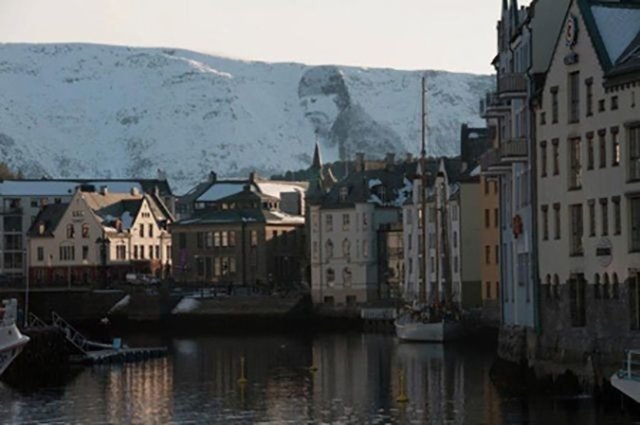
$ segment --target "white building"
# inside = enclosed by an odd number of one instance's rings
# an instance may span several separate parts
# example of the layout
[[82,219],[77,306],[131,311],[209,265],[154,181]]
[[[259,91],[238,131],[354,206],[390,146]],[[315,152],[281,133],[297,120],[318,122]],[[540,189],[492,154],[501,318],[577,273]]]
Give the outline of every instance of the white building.
[[112,193],[127,193],[134,188],[151,196],[164,206],[170,213],[173,209],[173,195],[165,177],[161,172],[158,179],[104,180],[87,180],[83,179],[55,180],[44,179],[38,180],[6,180],[0,181],[0,275],[5,280],[16,283],[21,283],[25,274],[26,264],[25,260],[27,243],[26,233],[43,206],[69,202],[73,196],[78,186],[82,186],[96,190],[105,187]]
[[30,279],[33,284],[68,284],[109,283],[114,280],[124,281],[126,274],[132,272],[151,274],[162,277],[170,271],[171,257],[171,237],[167,229],[172,217],[149,195],[142,194],[135,188],[128,193],[109,193],[107,188],[95,193],[78,189],[68,203],[55,203],[44,207],[36,217],[28,232],[28,254]]
[[382,226],[401,222],[401,207],[411,195],[412,187],[409,171],[416,163],[396,163],[392,155],[388,156],[385,162],[369,169],[363,155],[358,155],[355,171],[324,193],[319,190],[310,191],[307,196],[309,207],[309,218],[311,278],[311,292],[314,303],[341,304],[351,305],[390,297],[392,290],[380,274],[378,251],[378,231]]

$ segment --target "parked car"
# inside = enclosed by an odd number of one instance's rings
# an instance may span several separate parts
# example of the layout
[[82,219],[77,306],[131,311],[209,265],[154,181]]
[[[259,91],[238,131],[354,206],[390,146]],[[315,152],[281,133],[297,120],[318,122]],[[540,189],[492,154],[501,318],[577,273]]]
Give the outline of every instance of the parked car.
[[128,284],[135,285],[156,285],[160,283],[160,279],[157,278],[151,275],[131,273],[126,274],[126,280]]

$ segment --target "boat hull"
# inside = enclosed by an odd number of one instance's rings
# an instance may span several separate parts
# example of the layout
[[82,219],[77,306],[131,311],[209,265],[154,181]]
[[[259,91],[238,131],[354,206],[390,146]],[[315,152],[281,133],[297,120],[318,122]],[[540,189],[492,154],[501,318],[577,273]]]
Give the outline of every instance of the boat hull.
[[626,395],[634,400],[635,402],[640,403],[640,381],[632,379],[625,378],[624,375],[620,376],[617,372],[611,376],[610,381],[613,387],[617,389]]
[[27,336],[22,335],[15,324],[9,325],[0,325],[0,375],[2,375],[9,366],[22,351],[24,347],[29,340]]
[[424,342],[443,342],[452,341],[460,338],[463,333],[463,327],[461,323],[444,321],[431,323],[427,323],[406,321],[395,321],[396,334],[398,338],[405,341]]

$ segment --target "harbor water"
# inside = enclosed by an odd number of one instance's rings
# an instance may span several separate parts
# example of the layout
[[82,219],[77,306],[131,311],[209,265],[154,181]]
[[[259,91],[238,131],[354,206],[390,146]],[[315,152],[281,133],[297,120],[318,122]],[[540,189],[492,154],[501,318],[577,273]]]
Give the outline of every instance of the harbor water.
[[[361,424],[411,423],[420,424],[599,424],[640,423],[640,416],[632,410],[621,406],[599,405],[588,397],[518,396],[499,391],[490,380],[490,370],[494,357],[492,350],[469,345],[457,346],[400,343],[391,335],[353,333],[349,334],[290,335],[192,336],[126,336],[131,346],[168,345],[169,355],[165,358],[130,364],[95,366],[79,369],[66,383],[48,387],[17,388],[0,383],[0,423],[160,423]],[[247,384],[239,384],[237,379],[244,375]],[[404,404],[396,400],[403,395],[408,399]]]

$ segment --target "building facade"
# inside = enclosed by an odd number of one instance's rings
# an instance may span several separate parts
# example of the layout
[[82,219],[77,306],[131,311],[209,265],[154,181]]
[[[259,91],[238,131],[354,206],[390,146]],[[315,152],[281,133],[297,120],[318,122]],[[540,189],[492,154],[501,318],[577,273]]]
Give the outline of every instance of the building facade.
[[78,188],[69,203],[59,203],[45,206],[35,218],[28,232],[28,266],[31,285],[73,285],[99,283],[106,284],[116,281],[124,282],[127,273],[141,273],[164,277],[170,273],[171,263],[170,236],[167,229],[172,218],[148,195],[140,194],[135,188],[129,193],[110,193],[104,187],[101,192],[87,191]]
[[565,17],[543,88],[536,102],[538,175],[537,179],[539,267],[542,298],[543,337],[546,344],[558,341],[558,349],[574,352],[588,351],[594,345],[602,352],[623,350],[637,345],[640,326],[640,282],[638,278],[640,263],[640,4],[636,2],[594,2],[586,0],[573,0]]
[[152,196],[157,204],[161,203],[163,208],[168,214],[172,214],[174,202],[172,193],[166,178],[163,173],[159,173],[159,179],[105,180],[73,179],[69,180],[42,179],[38,180],[6,180],[0,181],[0,274],[7,280],[16,284],[22,283],[25,275],[26,265],[27,232],[38,214],[44,206],[70,202],[76,191],[77,187],[82,186],[86,189],[98,190],[105,188],[113,193],[129,193],[132,188]]

